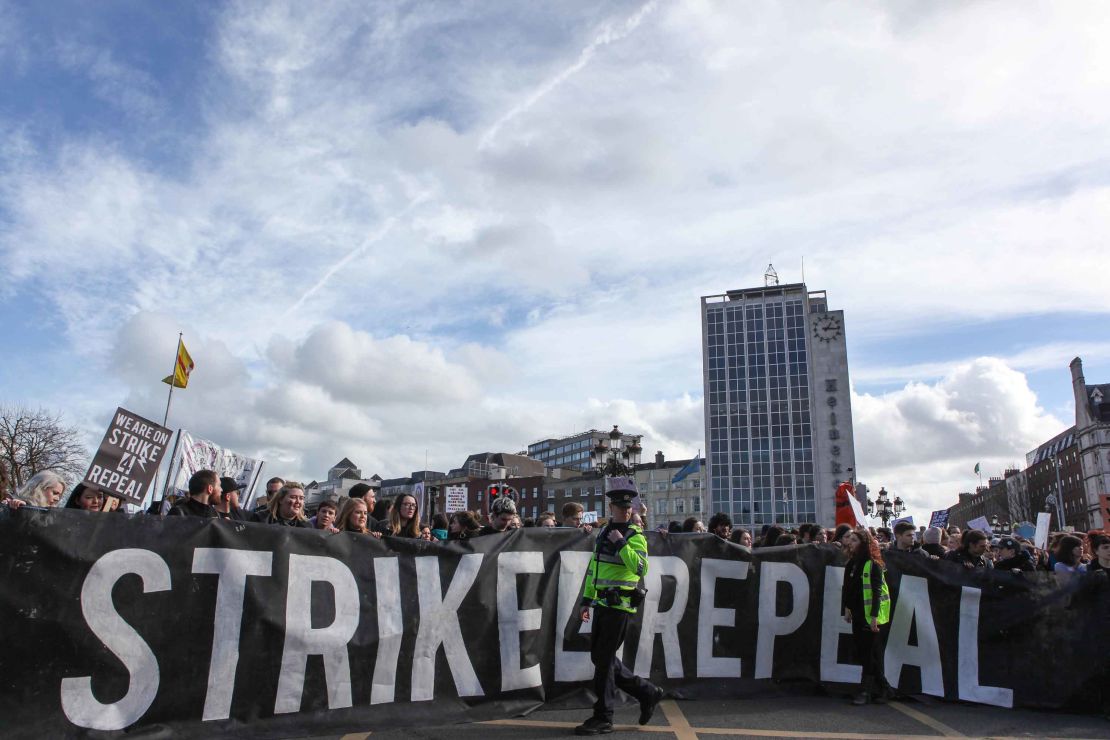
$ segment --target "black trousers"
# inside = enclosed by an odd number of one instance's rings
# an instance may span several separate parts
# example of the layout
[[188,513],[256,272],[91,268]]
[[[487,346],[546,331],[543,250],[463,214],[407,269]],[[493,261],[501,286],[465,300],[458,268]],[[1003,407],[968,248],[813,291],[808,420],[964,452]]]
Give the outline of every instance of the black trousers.
[[863,688],[868,691],[883,690],[890,688],[885,679],[883,657],[890,624],[880,625],[878,632],[872,632],[867,623],[853,612],[852,633],[856,660],[862,665]]
[[627,612],[596,605],[593,611],[593,624],[591,634],[591,659],[595,668],[594,691],[597,697],[594,707],[594,717],[611,722],[616,699],[617,688],[621,689],[640,701],[650,699],[654,691],[654,685],[632,673],[617,656],[617,651],[624,641],[629,620],[633,615]]

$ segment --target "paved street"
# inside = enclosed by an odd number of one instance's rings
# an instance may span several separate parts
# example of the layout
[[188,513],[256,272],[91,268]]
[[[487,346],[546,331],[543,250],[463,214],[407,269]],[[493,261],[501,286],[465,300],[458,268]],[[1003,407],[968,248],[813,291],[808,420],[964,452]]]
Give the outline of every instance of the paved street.
[[[929,698],[861,707],[851,707],[843,696],[817,696],[802,691],[727,701],[664,701],[651,724],[643,728],[635,725],[637,711],[631,707],[617,712],[618,732],[646,733],[643,738],[672,736],[678,740],[727,736],[751,738],[843,738],[851,740],[898,740],[947,737],[978,738],[1110,738],[1110,721],[1104,718],[1047,711],[1007,710],[977,705],[949,703]],[[573,727],[589,716],[588,710],[536,712],[526,718],[514,718],[481,723],[371,733],[355,732],[343,736],[343,740],[418,738],[441,738],[450,736],[454,740],[495,740],[515,738],[552,738],[573,736]]]

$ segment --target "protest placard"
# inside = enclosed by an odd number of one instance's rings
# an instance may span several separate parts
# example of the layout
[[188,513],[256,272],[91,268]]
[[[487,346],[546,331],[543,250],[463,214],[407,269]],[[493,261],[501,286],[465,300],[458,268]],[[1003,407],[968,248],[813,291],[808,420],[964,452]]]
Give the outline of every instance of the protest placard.
[[993,530],[989,521],[984,515],[967,521],[967,528],[981,531],[985,533],[989,536],[993,534]]
[[172,435],[171,430],[119,407],[115,413],[88,471],[83,480],[83,484],[140,506],[153,482],[167,445]]
[[466,510],[468,499],[466,486],[447,486],[445,489],[445,512],[449,514]]
[[942,528],[947,527],[949,515],[948,510],[938,510],[932,512],[930,520],[929,527],[937,527]]
[[1034,546],[1040,549],[1046,549],[1051,520],[1051,513],[1047,512],[1039,512],[1037,516],[1036,530],[1034,536]]
[[187,495],[189,478],[200,470],[212,470],[220,476],[230,477],[246,488],[240,495],[240,506],[247,506],[257,473],[261,469],[262,461],[235,452],[222,447],[209,440],[195,436],[186,430],[180,430],[177,457],[175,461],[177,467],[170,492],[180,496]]
[[865,515],[863,511],[861,503],[855,495],[850,494],[846,497],[851,508],[851,511],[856,521],[856,526],[866,526],[866,522]]
[[595,511],[584,511],[582,515],[581,524],[595,524],[598,519],[598,513]]

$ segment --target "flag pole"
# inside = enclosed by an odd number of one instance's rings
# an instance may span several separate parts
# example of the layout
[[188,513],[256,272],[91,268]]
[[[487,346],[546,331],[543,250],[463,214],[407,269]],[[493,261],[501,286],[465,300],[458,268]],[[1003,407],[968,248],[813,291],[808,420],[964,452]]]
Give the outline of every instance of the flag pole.
[[175,441],[171,455],[169,459],[169,463],[159,502],[159,508],[160,512],[163,505],[170,485],[173,479],[174,473],[174,467],[180,440],[181,431],[177,430],[175,434]]
[[179,342],[176,348],[174,362],[170,377],[170,386],[164,418],[163,427],[168,426],[168,417],[172,400],[172,393],[175,385],[178,360],[183,340],[181,331],[179,333]]

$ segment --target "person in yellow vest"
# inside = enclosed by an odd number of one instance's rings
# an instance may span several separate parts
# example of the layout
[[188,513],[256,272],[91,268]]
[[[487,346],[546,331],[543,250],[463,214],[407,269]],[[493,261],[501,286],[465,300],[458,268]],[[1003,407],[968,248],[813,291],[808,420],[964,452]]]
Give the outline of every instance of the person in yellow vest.
[[592,716],[574,730],[577,735],[607,734],[613,732],[612,717],[618,688],[633,696],[640,704],[639,725],[647,724],[665,693],[650,682],[633,674],[622,662],[616,651],[624,642],[629,621],[634,616],[646,593],[641,583],[648,570],[647,544],[641,529],[631,522],[633,505],[637,495],[634,480],[628,477],[606,479],[606,494],[609,499],[609,521],[598,534],[585,580],[581,610],[582,621],[589,621],[593,609],[593,624],[591,634],[591,659],[595,669],[593,688],[597,698]]
[[843,535],[843,547],[849,556],[845,569],[842,603],[844,619],[851,623],[856,659],[862,666],[862,688],[852,699],[853,705],[863,705],[870,701],[879,704],[886,703],[893,693],[884,676],[883,656],[890,619],[890,596],[884,573],[885,567],[879,546],[866,528],[860,527]]

